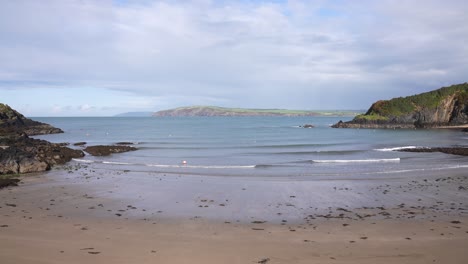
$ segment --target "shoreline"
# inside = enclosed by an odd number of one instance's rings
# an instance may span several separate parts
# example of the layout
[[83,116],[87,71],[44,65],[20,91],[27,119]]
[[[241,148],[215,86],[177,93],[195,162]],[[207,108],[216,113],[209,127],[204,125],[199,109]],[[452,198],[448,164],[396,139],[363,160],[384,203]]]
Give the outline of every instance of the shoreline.
[[18,187],[6,188],[0,191],[0,260],[4,263],[253,263],[361,263],[435,263],[466,263],[468,259],[466,248],[468,241],[468,175],[454,174],[405,179],[383,179],[356,181],[271,181],[263,179],[232,179],[196,176],[166,176],[155,173],[148,173],[101,170],[97,167],[73,164],[50,172],[22,177],[23,183]]

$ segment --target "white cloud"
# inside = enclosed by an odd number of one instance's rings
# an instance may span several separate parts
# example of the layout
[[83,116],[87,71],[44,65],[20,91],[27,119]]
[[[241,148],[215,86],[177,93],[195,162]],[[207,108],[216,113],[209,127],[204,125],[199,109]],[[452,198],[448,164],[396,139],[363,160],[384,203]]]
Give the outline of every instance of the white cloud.
[[[315,108],[318,104],[330,108],[366,108],[369,103],[382,97],[410,94],[452,83],[465,82],[468,69],[468,20],[466,16],[468,5],[463,1],[391,1],[271,1],[185,1],[179,2],[145,1],[116,5],[111,1],[52,1],[6,1],[0,10],[0,89],[11,88],[57,87],[64,89],[81,86],[130,92],[137,98],[127,104],[128,108],[135,107],[148,108],[162,105],[224,103],[234,106],[253,105],[246,97],[255,98],[258,105],[269,107]],[[91,111],[91,107],[82,103],[80,110]],[[112,103],[102,102],[104,106],[113,107]]]
[[84,112],[88,112],[95,108],[96,107],[91,106],[87,104],[83,104],[85,105],[81,105],[79,108],[80,111]]

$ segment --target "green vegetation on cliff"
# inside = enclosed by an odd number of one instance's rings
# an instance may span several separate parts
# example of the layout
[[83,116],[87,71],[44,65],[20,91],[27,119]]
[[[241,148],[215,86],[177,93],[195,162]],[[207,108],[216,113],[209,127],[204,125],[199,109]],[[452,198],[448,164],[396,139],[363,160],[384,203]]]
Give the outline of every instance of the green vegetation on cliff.
[[401,97],[388,100],[382,100],[374,103],[365,115],[361,115],[356,118],[360,118],[370,120],[385,120],[389,117],[397,117],[409,114],[415,111],[423,109],[430,110],[437,108],[443,100],[450,96],[455,96],[457,100],[464,101],[468,98],[468,82],[463,84],[453,85],[448,87],[444,87],[437,90],[406,97]]
[[385,121],[389,119],[388,117],[379,115],[380,114],[360,114],[362,115],[358,115],[354,118],[357,120],[359,119],[359,120],[376,121]]
[[373,104],[365,114],[356,116],[353,120],[346,122],[339,122],[331,127],[340,128],[388,128],[392,129],[401,128],[424,128],[454,126],[464,126],[468,124],[468,83],[463,83],[412,96],[395,98],[390,100],[381,100]]

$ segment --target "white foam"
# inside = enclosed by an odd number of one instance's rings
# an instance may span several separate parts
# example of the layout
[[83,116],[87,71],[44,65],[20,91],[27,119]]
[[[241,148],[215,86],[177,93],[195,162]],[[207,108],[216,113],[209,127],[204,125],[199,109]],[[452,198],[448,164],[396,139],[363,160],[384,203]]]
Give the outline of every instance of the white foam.
[[246,169],[255,168],[255,165],[244,165],[232,166],[214,165],[210,166],[202,165],[175,165],[155,164],[144,164],[147,166],[151,167],[170,168],[186,168],[205,169]]
[[412,149],[421,148],[423,147],[411,146],[405,146],[401,147],[387,148],[378,149],[375,149],[373,150],[387,152],[392,151],[396,151],[406,149]]
[[430,168],[422,168],[416,169],[398,170],[394,170],[377,172],[367,173],[365,174],[382,174],[401,173],[411,172],[422,171],[438,171],[451,169],[468,168],[468,165],[455,165],[451,166],[444,167]]
[[84,163],[93,163],[95,162],[91,160],[79,159],[72,158],[73,161]]
[[105,161],[101,162],[104,164],[108,164],[123,165],[136,165],[132,163],[121,162]]
[[390,159],[372,159],[354,160],[312,160],[312,162],[317,163],[366,163],[385,162],[400,162],[400,158],[394,158]]

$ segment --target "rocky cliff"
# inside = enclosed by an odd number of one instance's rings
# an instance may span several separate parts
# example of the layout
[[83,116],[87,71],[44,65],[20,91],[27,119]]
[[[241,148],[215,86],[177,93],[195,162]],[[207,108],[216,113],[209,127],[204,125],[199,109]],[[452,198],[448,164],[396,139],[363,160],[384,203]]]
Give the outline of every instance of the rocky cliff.
[[65,146],[67,144],[59,144],[37,139],[30,138],[25,134],[13,134],[15,135],[4,136],[0,137],[0,174],[15,174],[22,173],[39,172],[49,170],[53,165],[60,164],[64,164],[74,158],[84,157],[84,153],[80,150],[71,149]]
[[0,104],[0,174],[13,174],[46,171],[56,164],[63,164],[74,158],[85,156],[83,152],[79,150],[75,150],[65,147],[66,144],[57,144],[42,140],[30,138],[29,135],[35,135],[57,133],[63,133],[63,131],[47,124],[39,122],[26,118],[21,114],[8,106],[4,104]]
[[450,126],[461,126],[468,125],[468,83],[453,85],[449,87],[445,87],[429,92],[411,96],[379,101],[373,104],[365,114],[356,116],[354,119],[348,122],[340,122],[332,126],[336,128],[426,128]]
[[37,135],[59,133],[63,133],[63,131],[50,125],[29,119],[25,117],[21,114],[7,105],[0,103],[0,135],[4,134],[19,133],[24,133],[28,135]]

